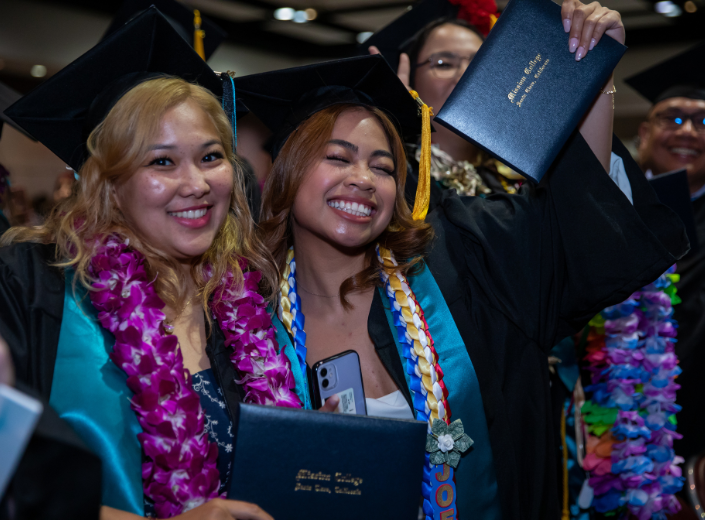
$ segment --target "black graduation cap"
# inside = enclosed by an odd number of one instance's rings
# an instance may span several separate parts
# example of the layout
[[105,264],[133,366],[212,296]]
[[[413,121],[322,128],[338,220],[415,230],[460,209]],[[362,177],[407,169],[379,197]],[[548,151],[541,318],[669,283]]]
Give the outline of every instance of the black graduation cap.
[[384,110],[396,124],[402,137],[414,138],[421,133],[422,123],[419,113],[419,106],[381,55],[368,55],[235,78],[237,96],[273,133],[271,154],[275,158],[288,137],[304,120],[319,111],[333,105],[347,103],[371,106]]
[[667,206],[675,212],[683,222],[688,237],[690,242],[690,250],[689,255],[698,251],[699,247],[697,232],[690,195],[689,187],[686,170],[681,169],[656,176],[649,180],[650,185],[654,190],[661,203]]
[[626,79],[625,82],[654,104],[669,98],[680,97],[705,100],[705,41],[680,54]]
[[[119,29],[136,16],[153,5],[160,11],[182,37],[192,46],[194,42],[195,20],[194,10],[181,3],[174,0],[124,0],[121,6],[101,40],[102,41]],[[227,33],[214,23],[206,18],[201,17],[201,29],[205,34],[203,41],[206,61],[213,54],[216,49],[227,37]]]
[[14,121],[4,114],[4,110],[21,98],[22,95],[0,81],[0,138],[2,134],[3,123],[7,123],[14,128],[30,139],[35,140],[28,134],[18,125]]
[[223,83],[230,85],[230,78],[217,75],[182,38],[156,8],[151,7],[29,93],[5,111],[14,121],[46,146],[75,170],[79,169],[87,157],[86,141],[89,134],[105,117],[118,100],[130,89],[143,81],[165,75],[177,76],[205,87],[218,96],[223,95]]
[[369,46],[376,46],[395,71],[398,66],[400,52],[406,52],[416,38],[419,32],[434,20],[445,18],[456,18],[460,6],[451,4],[448,0],[423,0],[415,6],[386,26],[378,31],[361,44],[365,54]]

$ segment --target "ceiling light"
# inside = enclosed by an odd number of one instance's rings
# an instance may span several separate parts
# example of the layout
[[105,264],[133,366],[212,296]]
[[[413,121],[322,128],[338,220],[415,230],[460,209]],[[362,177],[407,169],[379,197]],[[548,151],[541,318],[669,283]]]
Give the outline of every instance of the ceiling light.
[[358,43],[362,44],[363,43],[373,35],[373,32],[365,31],[367,32],[361,32],[357,34],[356,38]]
[[697,11],[697,7],[695,3],[691,0],[688,0],[684,5],[686,12],[690,13],[694,13]]
[[293,22],[298,23],[307,23],[309,20],[306,12],[304,11],[296,11],[294,14],[293,18]]
[[312,8],[309,8],[305,10],[306,15],[308,20],[311,21],[316,19],[318,14],[316,10]]
[[274,11],[274,18],[278,20],[292,20],[295,14],[295,10],[292,8],[285,7],[283,8],[279,8]]
[[671,11],[675,6],[675,5],[672,1],[668,0],[662,0],[664,1],[660,1],[655,4],[655,10],[656,12],[661,14],[665,14]]
[[679,16],[682,12],[681,8],[670,0],[663,0],[655,3],[655,8],[656,12],[661,14],[667,17],[674,17]]
[[30,72],[31,76],[35,77],[36,78],[41,78],[45,76],[47,72],[46,66],[37,64],[32,67]]

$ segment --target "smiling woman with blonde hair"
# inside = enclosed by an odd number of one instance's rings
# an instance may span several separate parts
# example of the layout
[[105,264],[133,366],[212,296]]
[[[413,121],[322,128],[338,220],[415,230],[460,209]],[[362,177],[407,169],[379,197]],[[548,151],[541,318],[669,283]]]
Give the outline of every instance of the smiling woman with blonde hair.
[[10,346],[18,380],[35,388],[102,460],[103,485],[101,519],[145,517],[271,519],[257,505],[226,499],[231,475],[236,413],[239,401],[299,407],[304,398],[286,372],[290,358],[278,348],[266,305],[278,284],[276,265],[256,237],[243,189],[242,170],[233,148],[234,100],[229,76],[218,77],[152,7],[10,108],[11,117],[79,172],[77,189],[55,209],[42,227],[9,229],[0,246],[0,334]]

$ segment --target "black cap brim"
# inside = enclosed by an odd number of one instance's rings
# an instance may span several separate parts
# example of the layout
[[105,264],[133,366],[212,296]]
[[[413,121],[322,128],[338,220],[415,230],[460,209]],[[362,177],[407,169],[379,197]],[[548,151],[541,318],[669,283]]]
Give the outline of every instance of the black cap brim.
[[[192,46],[194,41],[194,10],[175,0],[124,0],[122,4],[105,33],[101,41],[105,40],[108,36],[119,29],[143,11],[154,5],[175,28],[180,35]],[[210,58],[217,48],[227,37],[227,33],[213,22],[201,15],[201,29],[206,33],[203,41],[206,60]]]
[[4,112],[7,108],[19,100],[23,96],[0,81],[0,138],[2,135],[2,128],[4,123],[5,123],[12,127],[30,139],[36,140],[24,130],[9,117]]
[[272,156],[277,156],[278,150],[295,128],[310,116],[326,107],[343,103],[349,103],[376,107],[388,114],[403,137],[414,137],[421,133],[421,121],[417,104],[387,62],[379,55],[351,58],[241,77],[235,79],[237,97],[274,133]]
[[439,19],[457,17],[459,7],[445,0],[423,0],[386,26],[375,33],[360,45],[365,51],[371,46],[376,46],[393,69],[397,71],[400,53],[407,51],[410,46],[422,29],[432,22]]
[[221,79],[176,32],[160,12],[152,7],[127,24],[29,93],[5,111],[7,115],[69,165],[78,171],[87,156],[85,141],[92,128],[86,128],[86,122],[92,103],[103,91],[129,74],[154,73],[181,77],[188,81],[197,83],[219,96],[223,95]]
[[672,209],[679,217],[682,221],[686,230],[690,243],[690,250],[689,255],[698,251],[699,245],[697,233],[697,229],[694,216],[686,170],[684,169],[659,175],[652,178],[649,182],[659,198],[660,202]]
[[625,82],[654,104],[673,97],[683,97],[695,99],[705,99],[705,41],[670,59],[664,61],[644,71],[625,79]]

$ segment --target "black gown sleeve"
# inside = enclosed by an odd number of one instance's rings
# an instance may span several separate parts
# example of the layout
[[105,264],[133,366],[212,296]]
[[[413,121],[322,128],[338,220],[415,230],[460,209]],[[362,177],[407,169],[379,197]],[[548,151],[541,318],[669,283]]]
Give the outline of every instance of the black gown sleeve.
[[[441,210],[429,219],[434,226],[451,225],[459,231],[460,240],[451,246],[465,264],[462,269],[469,281],[470,298],[480,299],[494,310],[500,321],[510,322],[547,352],[559,340],[575,332],[603,308],[624,300],[634,291],[651,282],[688,251],[688,242],[682,223],[670,209],[660,203],[639,169],[629,156],[622,157],[632,186],[633,206],[609,177],[577,130],[568,141],[539,186],[525,186],[519,195],[497,194],[485,198],[456,196],[451,193],[444,193]],[[618,142],[615,152],[625,151]]]
[[49,266],[54,260],[55,245],[23,243],[0,248],[0,334],[9,346],[18,380],[37,390],[45,400],[49,400],[63,312],[64,279],[60,269]]

